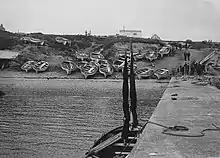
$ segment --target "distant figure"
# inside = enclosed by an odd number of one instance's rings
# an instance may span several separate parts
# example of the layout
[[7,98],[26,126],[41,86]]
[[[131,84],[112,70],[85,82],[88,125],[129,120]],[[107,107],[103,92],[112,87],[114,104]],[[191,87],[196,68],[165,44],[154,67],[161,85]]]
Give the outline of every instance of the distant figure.
[[184,61],[187,61],[187,54],[185,50],[183,53],[184,57]]
[[190,59],[191,53],[187,50],[186,54],[187,52],[187,60],[190,61]]

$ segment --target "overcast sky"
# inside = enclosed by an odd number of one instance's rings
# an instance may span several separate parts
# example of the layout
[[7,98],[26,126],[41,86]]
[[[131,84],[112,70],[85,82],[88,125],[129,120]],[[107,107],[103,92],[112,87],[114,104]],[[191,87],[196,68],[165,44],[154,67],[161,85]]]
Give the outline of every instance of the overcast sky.
[[210,39],[214,41],[220,41],[220,0],[0,0],[0,23],[3,23],[6,28],[7,29],[14,32],[37,32],[63,34],[84,34],[86,30],[91,30],[93,34],[100,35],[117,34],[125,25],[125,29],[135,29],[142,30],[143,37],[149,37],[156,33],[163,39],[182,40],[188,39],[199,40],[205,40]]

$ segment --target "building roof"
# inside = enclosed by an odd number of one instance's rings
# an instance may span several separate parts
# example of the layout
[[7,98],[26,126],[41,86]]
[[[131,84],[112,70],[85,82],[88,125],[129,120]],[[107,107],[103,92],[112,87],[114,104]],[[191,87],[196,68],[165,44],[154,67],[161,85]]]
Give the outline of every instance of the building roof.
[[119,30],[119,32],[143,32],[140,30]]
[[159,36],[156,34],[155,34],[150,38],[152,39],[161,40]]
[[16,58],[19,54],[19,52],[15,52],[7,50],[0,50],[0,59],[12,59]]

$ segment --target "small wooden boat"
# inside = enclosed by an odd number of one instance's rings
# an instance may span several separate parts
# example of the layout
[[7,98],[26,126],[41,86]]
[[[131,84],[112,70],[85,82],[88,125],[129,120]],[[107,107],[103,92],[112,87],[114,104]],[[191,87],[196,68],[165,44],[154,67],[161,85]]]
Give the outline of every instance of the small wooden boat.
[[168,78],[169,76],[169,70],[165,69],[157,69],[154,73],[154,74],[157,78],[158,80],[164,78]]
[[40,61],[36,63],[33,67],[33,69],[37,72],[35,73],[46,71],[49,66],[49,63],[45,61]]
[[60,44],[67,45],[67,44],[71,45],[71,40],[61,37],[56,37],[55,39],[57,43],[62,43]]
[[138,138],[141,133],[143,129],[143,127],[139,125],[136,129],[131,129],[130,127],[128,134],[128,144],[124,144],[122,138],[121,138],[123,127],[123,126],[118,127],[112,130],[105,134],[99,139],[98,139],[85,155],[86,158],[111,158],[119,156],[124,157],[128,156],[131,151],[136,143]]
[[76,64],[77,68],[81,70],[81,68],[85,66],[85,65],[89,63],[86,61],[80,61]]
[[101,64],[99,64],[99,72],[105,76],[105,78],[108,76],[113,74],[114,70],[113,66],[108,63],[107,64],[105,63]]
[[118,71],[122,70],[122,69],[124,65],[124,61],[122,60],[117,60],[113,62],[113,66],[116,71]]
[[85,53],[76,53],[76,58],[79,60],[83,61],[84,60],[88,60],[89,59],[89,55]]
[[162,47],[159,51],[160,52],[158,52],[161,58],[165,55],[169,55],[171,51],[171,47],[167,46],[166,47]]
[[34,61],[28,61],[24,63],[21,67],[21,69],[27,72],[32,69],[33,69],[34,65],[38,62]]
[[88,63],[80,69],[82,74],[83,74],[86,80],[88,76],[92,76],[95,75],[98,70],[98,66],[95,66],[97,65],[90,63]]
[[156,52],[152,51],[150,51],[150,52],[145,54],[145,58],[151,62],[154,60],[156,60],[158,58],[158,54]]
[[97,61],[102,60],[104,59],[104,56],[103,55],[99,53],[94,53],[94,52],[90,54],[90,59],[94,61],[95,61],[99,62]]
[[71,72],[75,71],[77,68],[76,64],[72,61],[68,60],[64,61],[61,63],[61,67],[65,72],[66,70],[67,75],[71,74]]
[[46,43],[42,40],[36,38],[28,37],[24,37],[20,38],[20,40],[25,42],[26,43],[32,43],[36,44],[41,45],[41,46],[45,44]]
[[146,67],[142,68],[136,71],[136,76],[137,74],[138,79],[144,78],[148,78],[152,76],[153,74],[153,69],[149,67]]
[[134,56],[134,57],[136,61],[139,60],[140,60],[144,59],[145,55],[144,53],[140,53]]

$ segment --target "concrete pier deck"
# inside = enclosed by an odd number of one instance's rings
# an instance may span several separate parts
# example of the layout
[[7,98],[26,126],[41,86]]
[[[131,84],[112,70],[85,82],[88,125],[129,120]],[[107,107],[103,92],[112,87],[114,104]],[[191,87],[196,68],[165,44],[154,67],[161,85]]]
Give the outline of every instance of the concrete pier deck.
[[[154,112],[149,121],[161,124],[168,127],[172,126],[179,125],[186,127],[190,130],[186,131],[174,131],[170,130],[163,132],[166,128],[152,123],[148,123],[129,157],[130,158],[146,158],[150,157],[157,158],[183,158],[187,157],[192,158],[220,158],[220,90],[214,87],[208,86],[200,86],[192,84],[190,80],[186,81],[176,80],[172,78],[162,98]],[[175,93],[177,94],[176,100],[172,100],[170,96]]]

